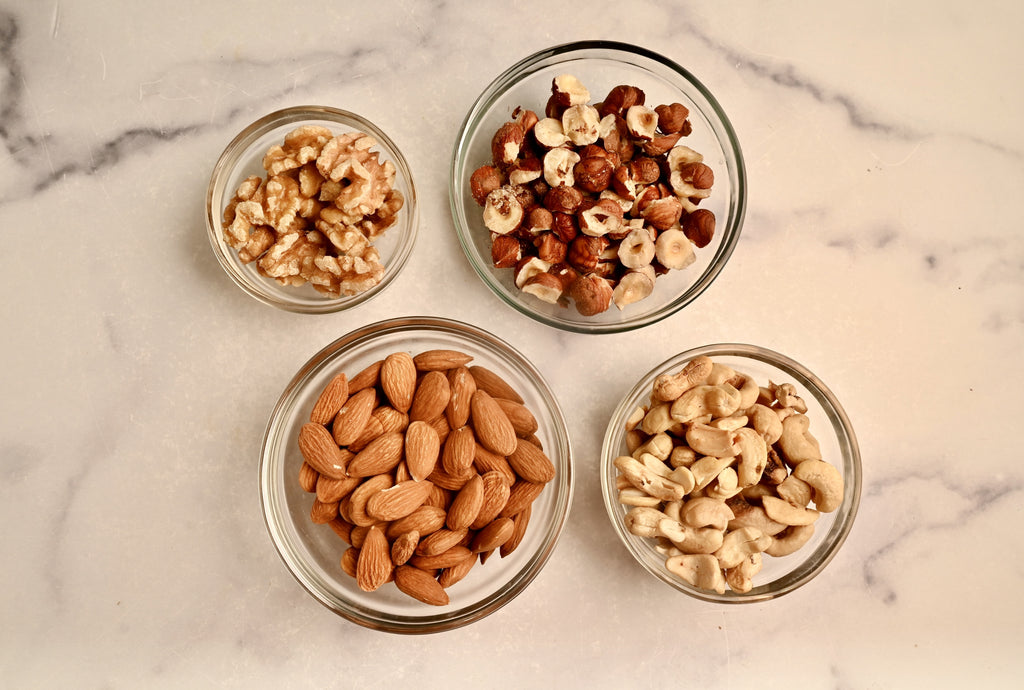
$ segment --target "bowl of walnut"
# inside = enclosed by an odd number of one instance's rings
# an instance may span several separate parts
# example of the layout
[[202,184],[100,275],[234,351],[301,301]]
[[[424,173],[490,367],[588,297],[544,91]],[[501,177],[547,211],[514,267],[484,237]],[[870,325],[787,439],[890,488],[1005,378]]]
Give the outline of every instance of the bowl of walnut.
[[400,150],[380,128],[357,114],[325,106],[297,106],[270,113],[249,125],[230,142],[215,165],[207,191],[207,223],[209,238],[218,261],[233,281],[246,293],[266,304],[301,313],[332,313],[360,305],[385,289],[399,274],[411,254],[417,234],[416,194],[412,175]]
[[456,321],[425,317],[392,319],[355,330],[325,347],[301,367],[280,397],[265,433],[259,472],[263,510],[271,539],[290,573],[309,594],[338,615],[368,628],[396,633],[430,633],[464,626],[495,612],[524,591],[548,562],[566,521],[573,490],[571,450],[564,417],[553,394],[532,362],[490,333]]
[[783,355],[754,345],[720,344],[688,350],[655,367],[638,382],[616,408],[603,439],[601,481],[605,506],[615,532],[636,561],[657,579],[696,598],[715,603],[758,602],[778,597],[803,586],[826,568],[848,536],[856,516],[861,493],[861,456],[851,423],[835,395],[806,367]]
[[604,40],[562,45],[534,54],[509,68],[488,85],[467,114],[455,144],[450,182],[451,211],[460,242],[475,271],[500,299],[523,314],[554,327],[581,333],[613,333],[639,328],[668,317],[698,298],[722,271],[739,238],[745,210],[745,168],[737,137],[719,102],[690,72],[670,59],[639,47]]

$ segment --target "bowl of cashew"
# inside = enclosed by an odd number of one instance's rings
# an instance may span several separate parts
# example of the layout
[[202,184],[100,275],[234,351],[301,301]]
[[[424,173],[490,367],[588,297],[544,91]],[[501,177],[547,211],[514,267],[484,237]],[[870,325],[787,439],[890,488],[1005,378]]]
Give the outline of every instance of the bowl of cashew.
[[602,443],[601,484],[606,511],[619,540],[644,570],[668,585],[698,599],[719,603],[757,602],[775,598],[803,586],[821,573],[837,554],[852,528],[861,496],[861,457],[854,430],[838,399],[819,377],[789,357],[752,344],[714,344],[685,351],[654,367],[626,394],[612,415]]

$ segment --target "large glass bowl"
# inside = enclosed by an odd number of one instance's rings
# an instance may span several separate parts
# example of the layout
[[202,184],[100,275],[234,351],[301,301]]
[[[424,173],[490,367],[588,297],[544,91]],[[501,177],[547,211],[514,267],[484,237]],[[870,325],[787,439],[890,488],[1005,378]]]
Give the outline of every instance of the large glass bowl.
[[[266,304],[294,312],[314,314],[334,313],[360,305],[386,289],[402,271],[413,250],[418,228],[416,191],[410,169],[400,150],[390,137],[372,122],[354,113],[326,106],[295,106],[273,112],[248,125],[229,143],[214,166],[207,192],[206,217],[209,240],[219,263],[235,284],[248,294]],[[404,196],[404,204],[395,223],[373,242],[379,253],[386,272],[379,283],[364,292],[350,296],[332,297],[319,293],[310,285],[286,286],[259,273],[254,264],[243,263],[235,250],[224,241],[222,225],[224,211],[242,181],[252,175],[267,176],[261,162],[269,147],[282,144],[286,134],[303,125],[314,125],[328,128],[336,135],[359,131],[372,136],[378,144],[371,149],[379,152],[381,161],[391,161],[396,169],[395,186]]]
[[[759,602],[779,597],[806,584],[823,570],[835,556],[849,534],[858,509],[861,493],[861,456],[852,425],[837,398],[819,378],[802,365],[786,356],[758,346],[741,344],[715,344],[688,350],[660,364],[644,376],[625,396],[615,410],[605,433],[601,455],[601,486],[606,510],[616,533],[629,552],[648,573],[674,588],[698,599],[719,603]],[[629,508],[619,503],[616,487],[617,470],[613,463],[616,457],[629,454],[626,445],[626,423],[636,409],[649,403],[653,381],[663,373],[673,374],[681,370],[686,363],[702,354],[731,367],[741,374],[751,376],[763,387],[770,381],[793,383],[808,406],[809,431],[819,442],[823,458],[841,471],[845,486],[844,499],[836,512],[822,513],[816,523],[814,534],[810,541],[793,554],[776,558],[764,555],[762,571],[753,578],[753,587],[748,593],[737,593],[727,588],[724,594],[693,587],[666,568],[664,555],[656,550],[654,540],[636,536],[626,528],[623,518]]]
[[[388,320],[353,331],[325,347],[301,367],[282,394],[270,418],[263,444],[259,473],[263,509],[270,536],[289,571],[307,592],[328,608],[351,621],[373,629],[398,633],[428,633],[461,627],[493,613],[521,593],[540,572],[553,551],[568,514],[573,490],[572,461],[566,423],[555,397],[538,370],[518,352],[488,332],[460,322],[434,318],[414,317]],[[402,593],[391,583],[367,594],[339,567],[342,554],[348,545],[328,526],[313,523],[309,515],[314,496],[301,489],[298,478],[303,459],[297,444],[298,435],[323,387],[339,372],[350,376],[397,350],[413,354],[435,348],[459,350],[475,357],[471,364],[483,365],[508,381],[520,394],[540,425],[536,433],[558,474],[535,501],[525,538],[515,551],[503,558],[495,556],[475,566],[465,579],[448,589],[450,604],[443,607],[428,606]]]
[[[462,248],[479,277],[506,304],[528,316],[556,328],[583,333],[612,333],[639,328],[670,316],[694,301],[707,289],[723,269],[739,238],[746,205],[745,169],[738,139],[725,113],[711,92],[687,69],[668,58],[636,46],[606,41],[588,41],[557,46],[531,55],[507,69],[485,88],[466,116],[455,143],[449,187],[452,216]],[[712,195],[700,205],[716,213],[716,234],[711,244],[696,250],[695,264],[657,277],[653,294],[620,310],[613,306],[597,316],[582,316],[573,308],[550,304],[517,289],[511,270],[492,266],[490,233],[483,223],[481,208],[470,194],[469,180],[475,169],[491,162],[491,139],[500,126],[511,119],[516,107],[533,110],[543,117],[553,78],[564,73],[574,74],[590,90],[594,104],[615,85],[634,85],[644,90],[648,106],[678,102],[688,107],[694,131],[679,142],[703,154],[705,163],[716,172]]]

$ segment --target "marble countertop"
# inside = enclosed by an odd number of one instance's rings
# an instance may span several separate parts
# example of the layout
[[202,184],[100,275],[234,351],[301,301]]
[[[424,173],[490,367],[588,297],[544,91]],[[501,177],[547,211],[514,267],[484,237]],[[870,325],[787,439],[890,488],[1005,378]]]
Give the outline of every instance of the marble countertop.
[[[1024,383],[1024,210],[1024,92],[1019,87],[1024,5],[1010,2],[716,3],[593,3],[570,19],[554,17],[549,3],[348,3],[78,2],[0,2],[0,222],[3,235],[0,442],[0,677],[6,687],[584,687],[636,687],[672,684],[719,688],[1012,686],[1024,607],[1020,411],[1010,393]],[[335,616],[308,596],[288,574],[265,532],[255,470],[263,428],[281,389],[310,354],[351,329],[389,317],[419,314],[463,319],[503,337],[538,364],[564,405],[576,456],[577,482],[569,523],[547,567],[525,592],[494,615],[460,630],[426,637],[375,633]],[[553,330],[506,308],[478,281],[455,239],[447,201],[448,164],[456,131],[475,96],[501,70],[538,49],[591,37],[641,44],[684,64],[717,94],[737,130],[747,161],[749,200],[743,237],[727,269],[698,302],[654,327],[623,334],[590,337]],[[860,514],[844,549],[814,582],[772,603],[727,608],[683,597],[643,574],[614,536],[604,512],[596,469],[602,430],[617,399],[649,368],[685,348],[720,341],[752,342],[790,355],[825,379],[854,422],[865,464]],[[206,240],[202,206],[211,168],[224,146],[245,125],[276,108],[307,103],[334,105],[364,114],[393,136],[416,174],[422,220],[417,249],[391,289],[347,314],[305,317],[267,307],[240,292],[220,269]]]

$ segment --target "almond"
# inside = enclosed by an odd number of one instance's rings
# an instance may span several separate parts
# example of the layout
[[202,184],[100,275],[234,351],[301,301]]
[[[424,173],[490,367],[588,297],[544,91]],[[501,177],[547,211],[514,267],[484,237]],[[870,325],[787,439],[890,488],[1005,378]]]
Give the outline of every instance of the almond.
[[441,454],[441,463],[445,472],[455,477],[462,477],[470,471],[473,464],[476,441],[473,427],[464,426],[453,430],[448,436]]
[[315,499],[311,508],[310,514],[312,522],[316,524],[327,524],[338,517],[338,501],[327,503]]
[[517,438],[513,425],[492,396],[485,390],[478,388],[471,399],[471,419],[477,440],[487,449],[498,454],[507,456],[515,450],[517,443]]
[[432,481],[434,485],[431,493],[424,505],[429,505],[438,507],[445,511],[447,511],[453,497],[453,490],[441,487]]
[[424,421],[412,421],[405,431],[405,455],[406,465],[412,478],[418,480],[425,479],[433,472],[440,454],[440,440],[434,428]]
[[408,412],[412,402],[416,387],[417,375],[416,369],[411,355],[405,352],[396,352],[388,355],[383,361],[380,372],[380,387],[393,407],[403,412]]
[[316,492],[316,484],[320,475],[309,463],[304,461],[300,467],[299,476],[299,484],[302,489],[310,494]]
[[457,491],[463,487],[475,473],[471,468],[461,475],[453,475],[445,471],[443,464],[438,464],[433,472],[428,476],[428,480],[432,482],[435,486],[448,491]]
[[387,538],[396,539],[400,534],[411,531],[417,531],[422,537],[431,534],[445,525],[446,511],[435,506],[423,505],[407,516],[391,523],[387,529]]
[[410,420],[408,414],[401,412],[392,407],[385,405],[375,407],[370,417],[379,421],[384,432],[393,431],[405,431],[409,424]]
[[359,549],[354,547],[348,547],[343,553],[340,562],[341,569],[347,574],[355,579],[357,570],[357,564],[359,556]]
[[446,523],[447,527],[452,530],[462,530],[470,527],[479,513],[484,501],[484,481],[480,474],[475,474],[458,492],[452,502],[447,514]]
[[340,516],[328,523],[329,527],[345,542],[351,544],[351,533],[354,525],[344,520]]
[[403,533],[396,538],[392,544],[391,549],[391,558],[394,565],[399,566],[407,562],[414,552],[420,537],[419,531],[413,530]]
[[380,435],[360,450],[348,464],[347,471],[350,476],[364,477],[376,475],[393,470],[403,458],[404,434],[397,432],[389,432]]
[[389,546],[384,533],[379,526],[372,526],[368,532],[359,551],[359,555],[356,565],[356,582],[358,587],[365,591],[373,591],[377,589],[391,578],[393,566],[391,559]]
[[325,427],[308,421],[299,429],[298,444],[301,453],[306,462],[320,474],[335,478],[342,478],[346,476],[346,457]]
[[348,397],[348,382],[347,377],[343,372],[333,378],[322,391],[311,412],[310,421],[319,424],[326,426],[335,416]]
[[394,575],[395,584],[398,589],[409,596],[429,605],[442,606],[449,604],[449,598],[447,593],[437,580],[428,573],[418,568],[408,565],[403,565],[396,568]]
[[543,490],[544,484],[531,483],[524,480],[518,480],[510,488],[510,496],[505,506],[499,515],[503,517],[511,517],[516,515],[530,506]]
[[358,486],[362,480],[357,477],[348,477],[337,479],[321,475],[317,481],[315,490],[317,499],[323,502],[338,502]]
[[509,419],[519,437],[526,437],[531,435],[538,431],[539,426],[535,417],[529,409],[524,405],[511,400],[496,398],[495,400]]
[[477,470],[481,474],[485,474],[492,471],[496,471],[500,473],[508,485],[512,485],[516,480],[516,476],[505,456],[494,453],[488,450],[481,445],[477,443],[474,453],[474,464]]
[[367,388],[373,388],[378,385],[381,368],[384,360],[379,360],[369,365],[354,376],[349,379],[348,386],[350,395]]
[[346,446],[354,442],[362,433],[372,413],[378,402],[378,397],[375,389],[371,388],[359,391],[351,396],[339,409],[334,419],[332,427],[333,437],[338,446]]
[[494,372],[480,365],[469,366],[469,369],[475,381],[477,388],[487,391],[492,397],[512,400],[516,402],[523,403],[524,401],[518,393],[502,378]]
[[357,526],[368,526],[375,523],[376,519],[369,516],[366,511],[367,503],[373,495],[389,487],[393,484],[392,478],[387,474],[380,474],[366,480],[349,495],[347,504],[348,520]]
[[429,421],[444,413],[450,399],[451,393],[448,377],[440,371],[429,371],[421,379],[416,391],[408,414],[410,420],[416,420]]
[[505,517],[500,517],[491,522],[480,530],[473,539],[470,546],[470,550],[475,553],[490,552],[504,544],[512,535],[515,528],[512,519]]
[[555,475],[555,468],[552,462],[545,453],[532,443],[523,439],[519,439],[513,452],[507,456],[508,462],[519,477],[529,482],[544,484],[552,480]]
[[443,553],[456,546],[467,536],[467,529],[454,530],[446,529],[440,529],[421,539],[415,553],[420,556],[434,556]]
[[473,522],[469,525],[470,529],[478,530],[497,518],[507,503],[510,496],[510,483],[506,482],[504,475],[498,471],[491,471],[482,475],[483,495],[481,506]]
[[477,562],[475,554],[471,554],[462,561],[451,566],[444,568],[437,579],[438,583],[444,588],[450,587],[465,578]]
[[466,425],[469,419],[471,398],[477,387],[475,380],[468,368],[462,366],[451,369],[448,374],[450,391],[450,399],[445,412],[450,428],[456,428]]
[[514,551],[520,544],[524,536],[530,519],[532,508],[529,506],[512,518],[515,526],[512,536],[500,547],[500,554],[503,559]]
[[443,552],[432,555],[422,555],[418,554],[411,557],[409,563],[415,566],[426,570],[450,567],[473,555],[473,553],[468,547],[460,545],[456,545]]
[[379,419],[371,416],[364,427],[362,432],[357,439],[348,444],[347,448],[354,453],[357,453],[364,449],[368,444],[384,433],[383,425]]
[[470,355],[451,349],[435,349],[422,352],[412,358],[418,371],[445,371],[468,364],[474,358]]
[[431,491],[432,485],[427,481],[408,480],[399,482],[388,488],[372,495],[367,501],[366,512],[368,516],[384,522],[389,522],[407,516],[422,505]]

